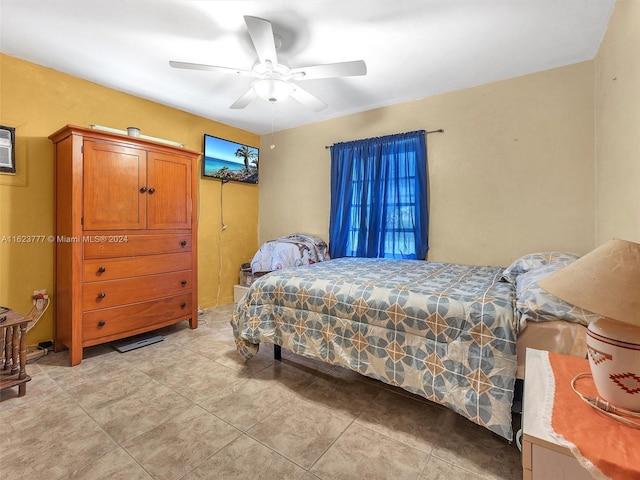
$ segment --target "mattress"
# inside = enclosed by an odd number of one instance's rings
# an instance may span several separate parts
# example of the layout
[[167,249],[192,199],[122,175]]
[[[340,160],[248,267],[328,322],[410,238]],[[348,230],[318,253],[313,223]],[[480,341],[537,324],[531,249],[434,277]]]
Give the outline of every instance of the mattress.
[[569,322],[564,320],[556,320],[545,322],[527,322],[526,327],[520,331],[517,340],[517,379],[524,379],[526,351],[526,348],[531,348],[539,350],[544,350],[561,354],[583,358],[586,358],[587,351],[586,340],[586,333],[587,329],[583,324]]

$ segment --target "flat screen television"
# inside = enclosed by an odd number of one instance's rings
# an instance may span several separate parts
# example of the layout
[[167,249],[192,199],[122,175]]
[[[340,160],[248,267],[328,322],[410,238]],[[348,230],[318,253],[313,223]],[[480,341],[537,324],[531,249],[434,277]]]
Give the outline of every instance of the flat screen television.
[[205,133],[204,138],[204,156],[202,164],[203,168],[202,173],[203,177],[220,179],[223,181],[235,181],[254,184],[258,184],[259,149],[254,147],[209,135]]

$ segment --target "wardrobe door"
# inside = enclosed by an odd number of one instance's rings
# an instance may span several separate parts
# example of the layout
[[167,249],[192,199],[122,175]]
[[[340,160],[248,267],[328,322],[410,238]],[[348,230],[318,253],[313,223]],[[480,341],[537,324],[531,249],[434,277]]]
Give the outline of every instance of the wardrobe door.
[[84,230],[105,230],[142,229],[146,228],[147,178],[146,174],[147,154],[145,150],[118,145],[85,140],[83,147],[83,159],[84,171],[83,192],[84,196],[83,215]]
[[186,157],[157,152],[149,151],[147,173],[148,177],[147,220],[149,229],[192,229],[191,221],[192,197],[191,189],[192,183],[192,169],[193,161]]

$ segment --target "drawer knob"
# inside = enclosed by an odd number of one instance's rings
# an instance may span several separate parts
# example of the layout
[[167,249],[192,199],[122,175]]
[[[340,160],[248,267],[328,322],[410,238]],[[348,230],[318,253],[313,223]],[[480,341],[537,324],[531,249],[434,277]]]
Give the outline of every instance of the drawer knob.
[[182,286],[185,286],[187,284],[187,280],[182,280],[181,283]]
[[182,240],[180,243],[181,246],[184,247],[187,245],[187,241],[186,240]]
[[155,192],[155,188],[151,187],[153,188],[149,188],[148,193],[150,194],[154,194]]
[[98,299],[101,299],[106,297],[106,293],[104,292],[100,292],[97,296]]
[[143,186],[144,187],[141,187],[139,191],[141,192],[139,193],[145,193],[147,191],[147,187]]
[[182,302],[180,306],[183,310],[186,306],[186,303],[184,302]]
[[106,324],[107,323],[103,320],[100,320],[98,323],[98,327],[104,327]]
[[103,266],[99,267],[98,272],[98,273],[102,273],[106,272],[106,267]]

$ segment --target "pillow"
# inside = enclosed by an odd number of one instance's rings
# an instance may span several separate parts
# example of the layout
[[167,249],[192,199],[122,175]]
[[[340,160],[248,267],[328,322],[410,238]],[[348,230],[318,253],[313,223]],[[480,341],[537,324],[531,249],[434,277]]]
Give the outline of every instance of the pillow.
[[511,283],[515,285],[518,276],[538,267],[559,262],[563,262],[572,261],[578,259],[579,255],[569,252],[543,252],[541,253],[536,253],[528,254],[516,260],[508,267],[503,271],[501,280]]
[[554,272],[573,262],[575,260],[565,260],[538,267],[518,276],[516,283],[516,310],[520,317],[520,329],[524,328],[527,321],[534,321],[538,322],[558,320],[564,320],[585,325],[602,317],[601,316],[568,303],[551,294],[539,286],[537,282]]

